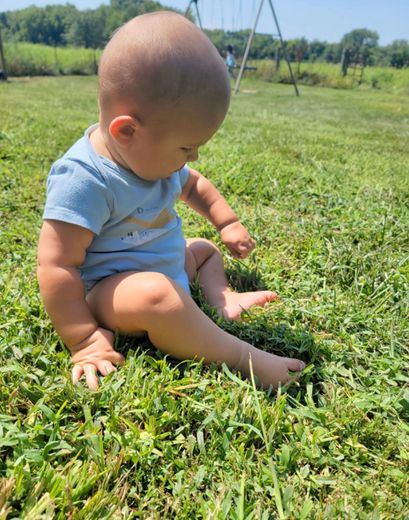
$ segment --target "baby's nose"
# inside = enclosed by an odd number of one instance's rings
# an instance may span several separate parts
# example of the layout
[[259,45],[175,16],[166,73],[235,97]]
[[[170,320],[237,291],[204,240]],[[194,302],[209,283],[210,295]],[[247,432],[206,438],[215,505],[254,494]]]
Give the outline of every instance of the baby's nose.
[[197,160],[198,158],[198,151],[197,149],[189,152],[188,158],[187,162],[192,162]]

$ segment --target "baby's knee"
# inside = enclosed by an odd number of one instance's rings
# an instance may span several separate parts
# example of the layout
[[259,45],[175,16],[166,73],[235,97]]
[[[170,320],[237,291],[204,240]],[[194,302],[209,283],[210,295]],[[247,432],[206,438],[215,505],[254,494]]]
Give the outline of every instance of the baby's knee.
[[107,278],[101,282],[92,290],[87,299],[95,316],[100,324],[111,330],[116,330],[124,334],[135,335],[150,330],[157,325],[161,318],[174,309],[179,309],[183,307],[184,298],[190,298],[181,286],[163,274],[154,272],[133,273],[123,273]]
[[143,303],[145,309],[151,312],[159,314],[181,304],[181,295],[183,295],[184,291],[180,286],[167,276],[160,273],[152,272],[150,273],[146,273],[138,282],[138,300]]
[[208,259],[214,255],[220,255],[219,251],[216,245],[207,239],[196,238],[187,240],[185,264],[185,269],[188,275],[190,281],[192,281],[199,270]]
[[194,239],[188,241],[188,249],[192,254],[195,258],[197,263],[200,264],[215,253],[219,253],[219,250],[215,244],[209,240],[202,238]]
[[211,250],[218,250],[217,246],[211,241],[207,239],[203,238],[190,238],[192,239],[187,239],[187,246],[194,249],[201,248]]

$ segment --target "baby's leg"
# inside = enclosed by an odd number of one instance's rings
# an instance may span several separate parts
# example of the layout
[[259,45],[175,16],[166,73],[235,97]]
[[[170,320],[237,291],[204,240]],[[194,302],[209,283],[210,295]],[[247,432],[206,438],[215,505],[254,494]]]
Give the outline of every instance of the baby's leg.
[[145,332],[156,347],[163,352],[181,360],[192,359],[204,359],[205,363],[226,363],[230,368],[239,370],[248,378],[250,374],[249,361],[251,357],[254,374],[262,386],[267,387],[271,385],[275,387],[290,381],[292,377],[287,371],[299,371],[303,369],[303,363],[296,359],[284,358],[258,350],[253,346],[222,330],[200,310],[189,295],[177,284],[162,274],[156,273],[135,273],[129,272],[112,276],[102,281],[93,288],[87,299],[95,317],[101,326],[128,335],[138,335]]
[[224,269],[222,256],[216,246],[210,241],[203,239],[191,239],[187,241],[186,260],[185,268],[189,277],[192,281],[197,273],[199,281],[205,296],[209,303],[217,309],[218,313],[226,318],[235,320],[239,319],[242,312],[254,306],[264,306],[268,303],[278,298],[277,293],[270,291],[260,291],[240,293],[234,292],[229,288]]

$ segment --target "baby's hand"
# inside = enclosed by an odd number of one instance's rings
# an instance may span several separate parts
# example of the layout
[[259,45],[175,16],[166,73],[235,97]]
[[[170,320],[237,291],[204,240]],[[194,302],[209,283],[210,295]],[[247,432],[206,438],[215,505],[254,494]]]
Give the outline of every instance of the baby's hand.
[[220,233],[221,239],[234,257],[243,259],[247,257],[251,251],[255,248],[255,241],[250,236],[245,227],[238,221],[230,224],[221,229]]
[[74,365],[72,372],[72,380],[75,385],[78,382],[82,375],[85,374],[87,385],[91,390],[97,390],[98,386],[97,372],[104,376],[116,370],[115,365],[124,363],[124,359],[122,355],[115,351],[113,347],[114,336],[112,332],[103,328],[99,328],[82,342],[71,348],[72,358]]

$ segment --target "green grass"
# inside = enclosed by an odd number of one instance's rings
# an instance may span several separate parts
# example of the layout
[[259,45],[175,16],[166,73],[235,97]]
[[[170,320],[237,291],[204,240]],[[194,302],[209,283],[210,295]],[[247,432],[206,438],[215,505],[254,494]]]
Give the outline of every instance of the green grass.
[[[42,519],[149,518],[307,519],[314,518],[405,519],[409,517],[409,336],[408,313],[409,263],[408,223],[409,219],[409,106],[404,95],[373,91],[302,88],[300,98],[295,98],[291,86],[245,80],[241,94],[234,99],[226,122],[213,141],[204,147],[198,166],[221,189],[259,243],[251,258],[242,263],[225,256],[231,282],[240,289],[270,287],[281,293],[280,303],[247,314],[242,324],[219,321],[221,326],[266,350],[299,356],[309,365],[298,385],[277,394],[260,391],[230,371],[193,362],[175,363],[144,344],[118,337],[118,348],[127,355],[126,366],[102,382],[100,391],[93,394],[81,385],[74,388],[69,380],[70,362],[41,305],[35,278],[35,251],[49,165],[97,118],[95,77],[60,77],[13,81],[0,86],[1,259],[0,390],[0,518]],[[210,225],[181,205],[187,234],[219,239]]]
[[[45,45],[19,42],[9,42],[4,45],[9,77],[46,75],[47,76],[76,74],[81,75],[95,74],[101,50],[69,47],[53,47]],[[292,64],[293,71],[297,76],[297,81],[302,85],[316,85],[333,88],[344,89],[350,89],[354,88],[384,90],[398,93],[409,94],[409,70],[389,67],[366,67],[360,83],[360,72],[350,68],[347,77],[341,77],[339,64],[317,63],[301,63],[299,73],[297,64]],[[246,76],[264,80],[270,82],[287,83],[291,81],[287,65],[283,60],[278,74],[275,73],[275,63],[271,60],[253,60],[248,63],[257,67],[257,72],[246,72]]]
[[53,47],[40,44],[20,43],[6,43],[4,51],[6,56],[7,72],[10,77],[44,75],[74,74],[83,75],[95,74],[98,61],[101,51],[92,49],[65,47]]
[[[297,63],[292,63],[293,72],[296,77],[299,84],[304,85],[316,85],[333,88],[342,89],[350,89],[355,88],[366,89],[372,89],[409,94],[409,69],[398,69],[390,67],[366,67],[363,72],[362,77],[359,69],[354,70],[352,66],[348,70],[348,76],[342,77],[340,73],[340,64],[318,63],[301,63],[299,69]],[[275,63],[271,60],[255,60],[248,63],[257,67],[257,71],[246,73],[251,76],[268,81],[283,83],[290,83],[291,79],[286,62],[282,60],[279,72],[275,74]]]

